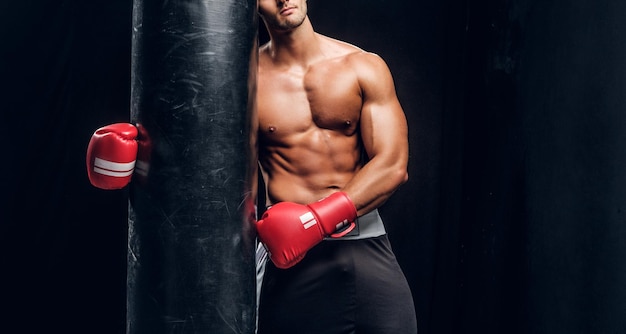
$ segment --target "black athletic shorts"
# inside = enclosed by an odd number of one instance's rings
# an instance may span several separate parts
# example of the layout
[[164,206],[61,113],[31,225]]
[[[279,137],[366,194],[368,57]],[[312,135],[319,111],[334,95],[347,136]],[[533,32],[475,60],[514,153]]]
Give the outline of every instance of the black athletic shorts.
[[410,289],[393,253],[386,234],[378,237],[356,240],[334,240],[324,241],[310,250],[301,262],[286,270],[276,268],[269,260],[266,265],[260,296],[258,327],[258,334],[333,334],[337,333],[378,334],[417,334],[416,315]]

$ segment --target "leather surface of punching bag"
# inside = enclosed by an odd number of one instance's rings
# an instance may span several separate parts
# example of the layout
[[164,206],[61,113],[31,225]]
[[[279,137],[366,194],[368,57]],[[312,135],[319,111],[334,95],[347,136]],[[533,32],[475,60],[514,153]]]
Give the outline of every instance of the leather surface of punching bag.
[[258,22],[256,1],[170,1],[160,2],[135,0],[133,7],[131,86],[131,121],[140,127],[137,174],[130,186],[127,289],[127,333],[253,333],[255,320],[254,235],[246,219],[250,214],[251,176],[256,164],[250,142],[253,121]]

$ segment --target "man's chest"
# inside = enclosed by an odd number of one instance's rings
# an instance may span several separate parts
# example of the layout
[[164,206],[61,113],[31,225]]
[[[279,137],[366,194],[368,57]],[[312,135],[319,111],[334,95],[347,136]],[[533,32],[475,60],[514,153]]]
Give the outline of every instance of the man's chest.
[[301,132],[313,126],[325,129],[335,130],[351,134],[356,130],[359,121],[362,102],[361,90],[356,75],[351,71],[337,64],[331,63],[324,66],[313,66],[304,71],[259,71],[257,94],[257,101],[260,131],[265,132],[274,132],[278,131]]

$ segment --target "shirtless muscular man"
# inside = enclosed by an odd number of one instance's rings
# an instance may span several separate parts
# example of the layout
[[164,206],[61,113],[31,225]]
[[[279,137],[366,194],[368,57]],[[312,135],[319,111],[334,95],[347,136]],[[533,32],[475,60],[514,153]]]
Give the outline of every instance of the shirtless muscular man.
[[271,260],[265,263],[260,294],[258,329],[259,334],[302,333],[417,333],[417,328],[412,297],[407,281],[396,260],[377,209],[407,180],[408,147],[406,118],[396,95],[393,79],[386,63],[378,56],[352,45],[315,32],[308,17],[306,0],[259,0],[259,13],[268,30],[270,41],[260,48],[257,94],[259,162],[266,187],[267,210],[256,225],[260,241],[265,245]]

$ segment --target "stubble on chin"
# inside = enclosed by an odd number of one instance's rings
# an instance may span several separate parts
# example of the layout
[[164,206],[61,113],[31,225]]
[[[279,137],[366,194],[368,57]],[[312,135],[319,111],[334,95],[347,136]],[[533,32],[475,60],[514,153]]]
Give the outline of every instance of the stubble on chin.
[[279,16],[275,17],[271,17],[268,21],[266,17],[266,22],[268,23],[268,27],[274,30],[281,31],[288,31],[296,28],[300,26],[304,21],[306,17],[306,11],[302,11],[302,8],[299,8],[297,13],[295,13],[286,17]]

